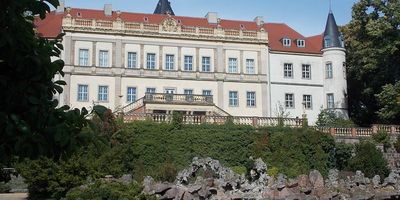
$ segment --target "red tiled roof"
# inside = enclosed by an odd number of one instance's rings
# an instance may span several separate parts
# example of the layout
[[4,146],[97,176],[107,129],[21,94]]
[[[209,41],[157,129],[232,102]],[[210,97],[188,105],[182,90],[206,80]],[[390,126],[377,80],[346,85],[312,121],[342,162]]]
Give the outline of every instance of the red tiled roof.
[[[299,53],[304,53],[321,54],[322,44],[322,35],[313,36],[307,38],[297,32],[287,25],[282,23],[266,23],[264,26],[266,32],[268,32],[269,44],[271,50],[276,51],[288,52]],[[282,41],[283,38],[288,38],[292,41],[290,47],[283,46]],[[305,47],[297,47],[296,39],[301,39],[305,40]]]
[[[321,54],[322,40],[322,36],[320,35],[307,38],[303,36],[285,24],[271,23],[264,24],[264,30],[268,33],[269,44],[272,50],[277,51],[304,53]],[[54,38],[61,32],[62,24],[62,18],[67,14],[57,14],[53,11],[47,15],[47,16],[44,20],[36,19],[35,22],[39,35],[45,37]],[[147,23],[156,24],[160,24],[164,19],[168,17],[167,15],[121,12],[120,17],[123,21],[130,22],[145,22],[145,18],[147,18]],[[118,17],[116,12],[112,12],[112,16],[106,16],[103,10],[80,9],[72,8],[70,14],[74,17],[79,17],[85,19],[110,20],[114,20]],[[240,29],[257,31],[259,29],[255,22],[251,21],[242,21],[221,19],[220,26],[225,29]],[[187,17],[179,16],[171,16],[175,19],[180,21],[181,25],[186,26],[210,28],[215,28],[216,24],[209,24],[206,18]],[[292,39],[292,43],[291,47],[283,47],[281,40],[284,36]],[[297,46],[295,42],[296,39],[304,39],[306,42],[306,46],[302,48]]]

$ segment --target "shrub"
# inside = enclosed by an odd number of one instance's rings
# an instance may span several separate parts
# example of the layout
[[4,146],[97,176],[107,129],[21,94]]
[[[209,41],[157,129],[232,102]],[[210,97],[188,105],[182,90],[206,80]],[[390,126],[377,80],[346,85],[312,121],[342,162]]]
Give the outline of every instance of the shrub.
[[334,150],[334,163],[333,167],[339,170],[343,170],[348,167],[349,162],[352,156],[352,153],[354,146],[350,144],[342,143],[337,143]]
[[29,197],[31,199],[43,199],[52,198],[59,199],[65,196],[65,195],[70,189],[78,186],[84,183],[87,177],[92,173],[89,162],[88,162],[74,155],[72,158],[66,161],[59,161],[58,163],[48,158],[42,157],[37,160],[27,160],[17,165],[17,170],[25,180],[28,185]]
[[244,166],[233,166],[235,167],[231,167],[232,171],[236,173],[241,175],[245,175],[247,171],[246,167]]
[[81,187],[75,188],[68,192],[64,200],[77,200],[96,199],[119,200],[119,199],[130,200],[155,200],[155,197],[146,195],[141,193],[142,192],[142,188],[139,184],[135,183],[129,184],[125,184],[116,182],[112,182],[96,181],[95,183],[83,188]]
[[174,164],[170,162],[167,162],[163,164],[158,172],[159,172],[158,176],[156,178],[164,182],[174,182],[176,178],[178,172],[177,168]]
[[385,149],[389,148],[390,146],[390,136],[387,132],[383,130],[379,130],[377,133],[372,135],[372,139],[377,143],[379,144],[383,144]]
[[276,178],[277,177],[279,173],[279,169],[277,167],[273,167],[269,169],[268,170],[268,175],[273,178]]
[[399,154],[400,152],[400,137],[397,137],[397,139],[395,143],[394,142],[394,147]]
[[339,115],[339,114],[332,110],[326,109],[324,109],[319,113],[316,125],[322,127],[355,127],[355,123],[350,120],[346,119],[342,116]]
[[319,170],[324,175],[326,175],[328,171],[329,155],[330,151],[334,148],[335,144],[334,140],[332,136],[309,129],[301,128],[302,129],[281,128],[270,128],[268,132],[270,132],[268,149],[263,154],[262,159],[266,162],[268,166],[274,166],[278,168],[280,172],[285,174],[290,177],[294,177],[300,174],[307,174],[310,170],[315,169]]
[[171,123],[173,128],[176,129],[180,129],[182,127],[183,121],[183,115],[182,113],[177,111],[173,111],[172,117],[172,121]]
[[383,157],[382,152],[378,150],[374,144],[368,141],[363,141],[355,146],[355,156],[350,159],[349,164],[350,169],[353,171],[361,170],[367,177],[371,178],[375,175],[380,175],[380,177],[386,177],[389,173],[388,165],[387,161]]

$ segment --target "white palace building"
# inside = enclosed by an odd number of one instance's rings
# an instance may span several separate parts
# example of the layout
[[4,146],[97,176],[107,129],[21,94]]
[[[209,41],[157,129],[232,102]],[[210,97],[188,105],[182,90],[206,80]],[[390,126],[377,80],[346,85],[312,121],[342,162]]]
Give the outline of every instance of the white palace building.
[[51,39],[64,32],[63,42],[64,48],[61,56],[65,63],[63,80],[68,84],[64,87],[64,93],[59,97],[60,103],[76,108],[93,106],[95,104],[103,105],[115,111],[122,111],[126,113],[169,113],[173,111],[180,111],[192,115],[275,117],[281,116],[284,111],[286,117],[299,118],[306,114],[310,123],[314,124],[321,109],[332,109],[347,117],[347,91],[345,61],[345,51],[342,37],[338,30],[333,14],[329,13],[324,34],[308,37],[303,36],[285,24],[279,23],[265,23],[263,17],[259,16],[252,21],[238,21],[219,18],[217,13],[209,12],[204,18],[175,16],[168,0],[160,0],[153,14],[133,13],[113,11],[111,5],[106,4],[103,10],[94,10],[64,7],[63,3],[44,20],[36,20],[37,31],[40,36]]

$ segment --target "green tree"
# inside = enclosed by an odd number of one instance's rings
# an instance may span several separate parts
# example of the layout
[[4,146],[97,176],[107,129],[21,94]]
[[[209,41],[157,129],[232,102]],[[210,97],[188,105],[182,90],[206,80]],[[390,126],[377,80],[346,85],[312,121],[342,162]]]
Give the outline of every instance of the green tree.
[[351,170],[354,171],[361,170],[367,177],[371,178],[375,175],[380,175],[380,177],[386,177],[389,173],[388,165],[387,161],[383,158],[383,156],[382,152],[378,150],[374,144],[368,141],[365,141],[360,143],[355,146],[355,156],[350,159],[349,164]]
[[64,62],[59,59],[52,62],[52,58],[59,58],[62,48],[61,41],[62,35],[50,40],[38,37],[35,32],[34,20],[39,16],[42,20],[50,10],[50,6],[58,6],[58,0],[19,0],[17,1],[1,1],[0,24],[0,89],[2,93],[0,100],[0,167],[9,166],[12,159],[16,157],[23,158],[35,158],[41,155],[56,159],[65,155],[69,155],[82,143],[86,141],[86,135],[81,135],[81,129],[88,124],[86,117],[89,112],[85,109],[69,110],[69,106],[58,107],[58,101],[53,97],[63,91],[64,81],[54,81],[55,74],[64,75],[63,70]]
[[383,122],[399,124],[400,122],[400,81],[398,81],[395,85],[390,84],[383,86],[383,91],[380,93],[376,95],[380,108],[377,112],[377,113],[379,117]]
[[349,106],[351,118],[358,124],[365,125],[380,121],[384,121],[392,123],[391,119],[383,119],[377,113],[380,107],[385,107],[379,104],[374,95],[381,93],[382,87],[387,84],[393,84],[400,79],[400,0],[361,0],[357,3],[353,5],[352,21],[342,29],[345,37],[347,54]]
[[332,110],[327,109],[323,109],[318,115],[316,125],[320,127],[353,127],[355,126],[353,122],[352,121],[339,116],[339,114]]

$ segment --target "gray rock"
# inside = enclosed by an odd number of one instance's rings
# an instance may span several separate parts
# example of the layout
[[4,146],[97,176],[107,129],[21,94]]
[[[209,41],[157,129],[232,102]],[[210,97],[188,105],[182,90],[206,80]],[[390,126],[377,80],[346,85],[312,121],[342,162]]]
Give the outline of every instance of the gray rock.
[[181,198],[180,200],[193,200],[194,199],[192,194],[191,194],[188,192],[184,192],[184,193]]
[[366,183],[364,174],[360,171],[356,171],[356,175],[354,177],[354,182],[358,185],[365,185]]
[[257,158],[259,159],[256,159],[254,163],[255,167],[255,169],[258,173],[262,174],[260,173],[266,173],[267,171],[267,166],[263,161],[261,158]]
[[306,175],[299,175],[297,179],[298,179],[298,181],[299,187],[304,188],[309,186],[310,185],[308,176]]
[[143,188],[144,186],[143,192],[149,194],[154,194],[154,188],[153,190],[154,183],[154,179],[152,177],[146,176],[143,181]]
[[179,192],[177,188],[175,187],[173,187],[165,191],[165,194],[160,197],[160,200],[167,200],[174,199],[178,196],[178,192]]
[[384,179],[384,183],[390,185],[395,185],[397,183],[398,175],[398,174],[393,171],[392,171],[387,178]]
[[309,175],[309,179],[311,184],[314,188],[323,188],[324,186],[324,180],[320,172],[316,170],[312,170]]
[[125,184],[127,184],[132,183],[133,179],[132,175],[130,174],[125,174],[118,180],[121,182]]
[[328,175],[328,179],[326,181],[329,186],[335,188],[337,188],[339,184],[338,180],[339,178],[339,171],[336,169],[330,169]]
[[300,186],[299,185],[298,180],[296,179],[289,179],[288,183],[287,184],[288,188],[292,188]]
[[374,188],[379,187],[380,183],[381,183],[381,179],[379,175],[375,175],[372,180],[373,186],[376,187]]
[[198,192],[198,195],[203,198],[208,198],[211,194],[208,187],[203,186]]
[[286,177],[286,176],[282,174],[278,174],[276,185],[278,190],[281,190],[286,187],[287,182]]
[[155,183],[154,189],[154,193],[157,194],[162,194],[166,192],[168,190],[172,188],[172,186],[168,184],[161,183],[157,183],[156,185]]
[[192,185],[188,188],[188,192],[192,194],[195,193],[196,193],[203,187],[200,185]]

